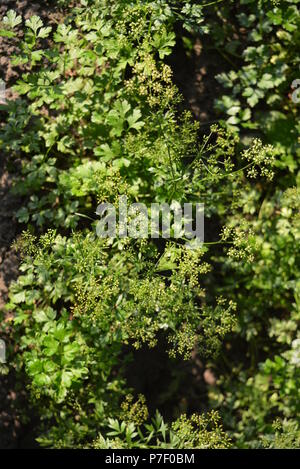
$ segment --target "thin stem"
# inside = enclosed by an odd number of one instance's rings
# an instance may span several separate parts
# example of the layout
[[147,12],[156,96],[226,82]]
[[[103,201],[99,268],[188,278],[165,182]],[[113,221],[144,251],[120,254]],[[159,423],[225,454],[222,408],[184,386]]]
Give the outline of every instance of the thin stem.
[[205,7],[220,3],[224,1],[225,0],[218,0],[205,4],[201,5],[201,7]]
[[217,240],[219,241],[211,242],[203,242],[203,245],[209,245],[224,244],[234,244],[233,242],[221,240]]

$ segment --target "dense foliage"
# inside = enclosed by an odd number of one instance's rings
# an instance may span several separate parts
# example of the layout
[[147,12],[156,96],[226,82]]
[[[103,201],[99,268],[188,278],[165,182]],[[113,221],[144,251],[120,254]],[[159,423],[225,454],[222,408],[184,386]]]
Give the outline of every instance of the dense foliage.
[[[10,323],[3,321],[2,332],[8,341],[9,363],[26,383],[33,410],[40,416],[39,444],[49,447],[158,448],[299,447],[300,336],[298,330],[300,315],[299,123],[296,118],[299,107],[288,95],[292,81],[298,77],[299,13],[296,0],[277,2],[244,0],[220,2],[151,1],[81,0],[55,29],[44,24],[37,15],[25,20],[11,11],[3,18],[0,34],[10,37],[19,50],[12,62],[26,69],[13,88],[19,97],[0,107],[6,119],[0,130],[1,147],[16,161],[21,161],[21,169],[14,190],[23,197],[24,205],[17,212],[18,221],[28,228],[16,243],[22,258],[19,279],[12,284],[5,314],[9,313]],[[149,410],[144,395],[137,395],[127,382],[127,366],[141,347],[155,348],[163,342],[169,366],[176,367],[177,360],[189,360],[196,355],[217,375],[217,383],[207,388],[206,413],[188,413],[173,409],[173,421]],[[100,202],[117,203],[118,197],[126,195],[129,201],[146,203],[204,202],[207,230],[204,244],[190,249],[183,239],[97,238],[95,209]],[[224,88],[224,95],[215,98],[221,121],[204,134],[198,122],[183,108],[180,91],[175,87],[172,70],[166,60],[176,45],[177,33],[192,41],[198,35],[209,35],[215,48],[233,68],[217,76]],[[14,32],[21,29],[24,33],[21,41]]]

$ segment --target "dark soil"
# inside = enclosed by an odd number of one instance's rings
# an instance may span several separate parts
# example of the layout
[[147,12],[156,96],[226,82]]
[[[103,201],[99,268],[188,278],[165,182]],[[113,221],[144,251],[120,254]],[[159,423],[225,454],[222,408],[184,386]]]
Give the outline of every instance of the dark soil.
[[[10,191],[12,181],[6,169],[6,160],[2,154],[0,154],[0,196],[1,200],[0,217],[0,310],[3,308],[7,299],[8,288],[11,281],[17,277],[18,273],[18,258],[15,252],[11,247],[11,244],[15,238],[18,230],[15,218],[15,212],[19,205],[20,201],[13,196]],[[0,448],[8,448],[13,446],[18,434],[20,427],[19,419],[13,408],[13,405],[17,395],[15,391],[15,385],[12,373],[8,376],[0,376]]]
[[221,88],[215,76],[228,68],[228,64],[224,60],[210,42],[209,37],[203,35],[201,38],[193,39],[194,44],[192,50],[187,50],[184,48],[180,32],[174,51],[168,60],[169,64],[173,70],[174,80],[184,98],[184,107],[192,112],[195,118],[199,121],[204,133],[212,123],[217,122],[217,116],[214,107],[214,101],[221,93]]

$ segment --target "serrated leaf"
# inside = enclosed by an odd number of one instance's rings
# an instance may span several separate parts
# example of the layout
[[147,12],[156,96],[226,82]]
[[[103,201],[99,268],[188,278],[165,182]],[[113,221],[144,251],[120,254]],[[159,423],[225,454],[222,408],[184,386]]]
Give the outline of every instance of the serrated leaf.
[[22,292],[17,293],[12,296],[12,301],[17,304],[24,302],[25,302],[25,291],[20,291]]
[[52,30],[52,27],[48,26],[50,27],[42,27],[39,32],[38,35],[39,38],[47,38]]
[[144,126],[144,122],[138,120],[141,118],[142,114],[140,110],[138,109],[134,109],[133,114],[128,117],[127,120],[129,128],[129,129],[133,128],[137,130],[138,130]]
[[18,17],[16,13],[14,10],[10,10],[6,13],[8,14],[3,18],[3,24],[10,27],[11,28],[13,28],[22,23],[22,18],[19,14]]
[[37,35],[37,30],[43,26],[43,23],[39,16],[34,15],[29,19],[26,20],[25,25],[34,32],[35,35]]
[[22,223],[27,223],[29,220],[29,213],[27,208],[25,207],[23,207],[17,211],[16,216],[19,222]]
[[14,32],[0,29],[0,37],[6,37],[11,38],[16,36],[16,34]]

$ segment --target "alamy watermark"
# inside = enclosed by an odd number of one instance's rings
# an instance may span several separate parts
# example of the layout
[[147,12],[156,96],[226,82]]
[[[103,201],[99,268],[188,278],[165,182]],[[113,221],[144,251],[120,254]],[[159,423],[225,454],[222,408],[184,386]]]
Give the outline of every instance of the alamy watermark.
[[4,341],[5,340],[0,339],[0,364],[2,364],[6,363],[6,345]]
[[128,204],[128,200],[126,196],[120,196],[118,201],[117,206],[109,203],[103,203],[98,206],[96,212],[101,218],[97,223],[96,230],[98,237],[105,238],[149,238],[182,239],[191,244],[192,239],[197,246],[204,242],[204,203],[184,203],[183,206],[178,202],[174,200],[171,204],[165,203],[152,203],[149,208],[143,203],[136,203]]
[[291,86],[294,91],[293,92],[291,97],[293,102],[297,104],[300,102],[300,78],[298,78],[293,81]]
[[0,104],[6,104],[6,86],[5,82],[4,82],[0,80]]

